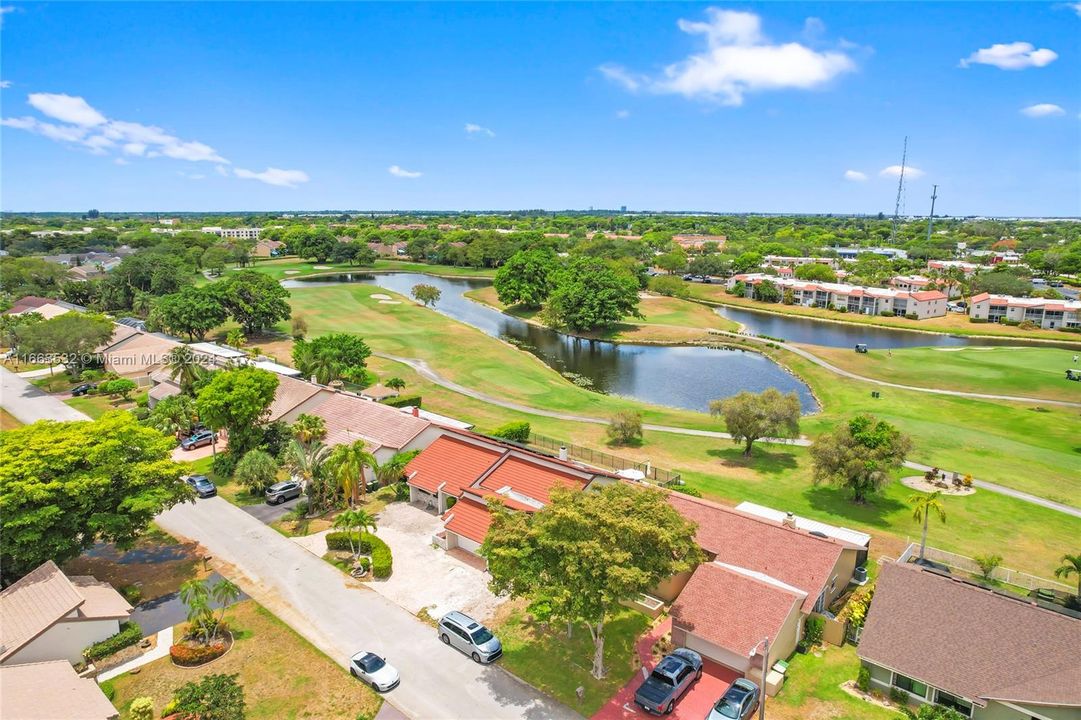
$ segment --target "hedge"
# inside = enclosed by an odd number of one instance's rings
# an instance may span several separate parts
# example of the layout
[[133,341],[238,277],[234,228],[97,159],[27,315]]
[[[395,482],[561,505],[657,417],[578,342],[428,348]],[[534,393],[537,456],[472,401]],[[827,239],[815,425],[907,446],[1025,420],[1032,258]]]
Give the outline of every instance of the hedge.
[[223,655],[227,649],[225,642],[220,640],[208,645],[198,644],[194,645],[182,644],[175,644],[169,647],[170,656],[175,664],[188,667],[202,665]]
[[142,631],[138,624],[133,622],[125,622],[120,625],[120,631],[106,639],[91,645],[83,651],[84,658],[91,662],[102,659],[139,642],[143,636]]
[[389,406],[398,408],[410,406],[418,408],[422,406],[422,396],[418,395],[412,395],[410,396],[401,396],[384,400],[382,403]]
[[[390,576],[392,571],[392,554],[390,549],[383,540],[370,533],[353,534],[353,548],[359,544],[360,554],[371,554],[372,570],[373,576],[377,578],[385,578]],[[351,550],[349,533],[343,532],[332,532],[325,537],[328,550],[340,551]]]
[[521,421],[523,422],[512,422],[502,425],[491,432],[492,436],[521,443],[528,443],[530,438],[531,430],[530,422]]

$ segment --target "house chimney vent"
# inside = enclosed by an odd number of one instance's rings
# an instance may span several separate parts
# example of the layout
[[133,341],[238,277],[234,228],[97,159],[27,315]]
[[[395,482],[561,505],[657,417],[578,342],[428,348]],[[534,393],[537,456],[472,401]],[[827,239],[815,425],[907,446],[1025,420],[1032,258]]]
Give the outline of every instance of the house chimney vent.
[[559,448],[559,459],[563,461],[568,461],[569,455],[567,447],[564,445]]
[[412,409],[412,415],[415,417],[419,417],[419,407],[414,406]]
[[785,517],[782,521],[782,525],[789,528],[796,529],[796,518],[792,512],[787,512]]

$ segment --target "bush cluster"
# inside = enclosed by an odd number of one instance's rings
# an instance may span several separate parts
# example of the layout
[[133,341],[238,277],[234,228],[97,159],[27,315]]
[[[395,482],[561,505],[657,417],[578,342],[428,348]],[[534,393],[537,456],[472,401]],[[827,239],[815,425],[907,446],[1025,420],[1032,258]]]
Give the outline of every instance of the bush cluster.
[[523,422],[511,422],[503,425],[492,431],[491,435],[495,437],[521,443],[528,443],[531,432],[531,428],[530,423],[522,421]]
[[895,316],[895,315],[894,311],[890,310],[882,310],[879,314],[880,316],[885,317],[891,317]]
[[139,642],[143,637],[141,628],[135,622],[126,622],[121,624],[119,632],[106,639],[91,645],[83,651],[83,656],[88,661],[93,662],[104,658]]
[[420,408],[422,405],[422,396],[418,395],[411,395],[409,396],[401,396],[387,399],[383,401],[383,404],[393,407],[398,407],[398,408],[410,406]]
[[175,644],[170,647],[170,656],[175,664],[190,667],[204,664],[219,657],[224,654],[227,648],[225,642],[219,640],[208,645],[200,644]]
[[[360,552],[371,556],[372,575],[377,578],[385,578],[390,576],[392,571],[392,554],[390,549],[383,540],[369,533],[353,533],[352,543],[355,548],[359,543]],[[342,532],[333,532],[326,535],[327,550],[340,551],[347,551],[352,549],[350,545],[350,533]]]

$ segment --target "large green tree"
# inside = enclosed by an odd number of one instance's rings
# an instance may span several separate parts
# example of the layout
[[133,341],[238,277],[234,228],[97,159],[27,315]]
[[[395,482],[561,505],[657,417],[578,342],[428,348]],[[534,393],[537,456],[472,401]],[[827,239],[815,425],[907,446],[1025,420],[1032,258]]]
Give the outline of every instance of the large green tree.
[[106,316],[69,312],[47,320],[18,327],[15,331],[20,359],[46,363],[50,365],[62,362],[73,376],[77,376],[80,371],[93,363],[95,350],[105,344],[114,333],[114,325]]
[[244,720],[246,707],[243,688],[237,681],[238,675],[213,674],[204,676],[200,680],[188,682],[175,691],[170,705],[182,717],[203,720]]
[[43,421],[0,434],[0,514],[3,518],[3,531],[0,535],[0,566],[5,584],[19,577],[50,559],[61,564],[75,557],[99,539],[127,547],[144,531],[156,514],[190,497],[190,490],[178,480],[182,468],[170,458],[176,439],[138,423],[129,411],[109,412],[96,421],[56,422]]
[[521,305],[532,308],[540,307],[547,298],[553,287],[554,276],[560,266],[555,252],[548,248],[519,251],[509,258],[496,272],[494,280],[494,287],[501,303],[508,305]]
[[154,302],[151,317],[162,328],[175,335],[187,335],[190,341],[203,340],[207,332],[221,324],[228,318],[228,312],[222,302],[217,285],[212,284],[199,287],[191,286],[183,288],[180,292],[160,297]]
[[820,436],[810,448],[814,471],[814,483],[827,482],[851,490],[855,501],[862,504],[889,481],[892,471],[901,467],[912,446],[912,440],[889,423],[867,414],[860,414],[845,423],[838,424],[833,431]]
[[201,420],[214,429],[226,429],[228,433],[228,452],[239,460],[247,451],[258,446],[262,439],[261,427],[266,421],[279,381],[275,374],[255,367],[245,366],[237,368],[216,371],[199,391],[196,398],[196,406]]
[[282,320],[289,319],[291,310],[287,300],[289,292],[269,276],[253,270],[242,270],[221,281],[221,300],[232,318],[242,326],[245,333],[251,335],[259,332]]
[[801,405],[796,392],[783,394],[775,388],[770,388],[757,394],[744,390],[730,398],[710,401],[710,414],[723,417],[727,431],[732,435],[733,442],[744,444],[743,456],[750,456],[754,442],[764,437],[785,438],[798,437]]
[[669,505],[665,492],[615,483],[592,492],[553,490],[551,504],[535,513],[512,513],[495,500],[492,505],[493,522],[480,552],[488,559],[492,591],[549,603],[554,617],[569,622],[585,622],[594,642],[592,673],[595,678],[604,678],[604,635],[606,619],[623,601],[630,600],[677,573],[689,570],[702,558],[694,539],[695,527]]
[[314,376],[319,383],[326,384],[334,380],[344,379],[359,382],[364,380],[366,360],[372,351],[360,337],[347,333],[330,333],[309,341],[302,339],[295,341],[292,354],[296,368],[306,377]]
[[613,263],[597,257],[579,256],[573,258],[556,274],[555,287],[549,296],[545,311],[546,321],[557,327],[564,327],[574,330],[590,330],[607,328],[629,315],[640,316],[638,312],[638,295],[639,285],[636,277]]

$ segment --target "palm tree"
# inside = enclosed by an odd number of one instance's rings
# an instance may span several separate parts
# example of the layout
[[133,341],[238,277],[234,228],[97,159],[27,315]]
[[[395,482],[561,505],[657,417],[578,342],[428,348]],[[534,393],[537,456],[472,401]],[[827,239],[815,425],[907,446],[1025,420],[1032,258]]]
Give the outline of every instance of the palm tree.
[[162,432],[175,435],[189,433],[192,429],[197,418],[197,414],[192,397],[188,395],[176,395],[161,399],[151,411],[147,419],[147,424]]
[[229,331],[226,336],[226,344],[235,348],[241,348],[247,341],[241,329],[235,328]]
[[398,377],[392,377],[385,381],[384,385],[389,388],[400,391],[407,385],[404,380]]
[[303,445],[308,446],[314,441],[320,441],[326,437],[327,431],[325,419],[321,417],[302,413],[298,416],[296,421],[292,424],[291,428],[295,436]]
[[366,492],[367,484],[364,470],[366,466],[374,468],[379,465],[374,456],[366,450],[365,441],[359,440],[349,445],[341,445],[336,447],[331,455],[329,463],[329,471],[338,481],[344,493],[349,499],[351,505],[355,505]]
[[343,529],[347,534],[354,559],[360,556],[360,544],[354,544],[354,530],[357,536],[369,531],[374,533],[376,526],[375,518],[366,511],[358,509],[349,509],[342,512],[336,519],[334,523],[335,528]]
[[919,559],[924,561],[927,538],[929,518],[932,512],[936,513],[942,523],[946,523],[946,516],[943,504],[940,499],[941,491],[936,491],[928,495],[921,493],[912,494],[908,499],[908,503],[913,507],[913,519],[917,522],[923,522],[923,527]]
[[380,487],[385,487],[393,482],[397,482],[402,475],[404,468],[415,455],[415,452],[405,452],[403,453],[397,453],[384,463],[378,463],[373,456],[374,464],[368,464],[373,473],[373,478]]
[[1067,554],[1062,556],[1061,561],[1063,564],[1054,571],[1055,577],[1066,579],[1075,574],[1078,579],[1078,597],[1081,598],[1081,553],[1073,555]]
[[166,355],[164,365],[169,374],[170,379],[178,382],[182,393],[188,395],[192,394],[192,388],[204,375],[206,370],[187,346],[181,346],[173,349]]
[[310,503],[309,512],[323,508],[325,489],[325,464],[330,454],[330,449],[319,441],[306,445],[295,439],[289,443],[285,450],[284,465],[293,476],[300,478],[308,493]]
[[214,628],[214,634],[216,635],[224,620],[225,611],[227,606],[239,599],[242,590],[227,578],[223,578],[208,590],[214,601],[220,604],[220,614]]
[[188,608],[186,619],[192,628],[201,632],[204,637],[204,642],[209,642],[211,629],[209,620],[214,616],[208,605],[209,592],[206,583],[200,580],[192,579],[185,582],[180,586],[179,595],[181,600]]

